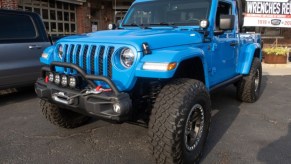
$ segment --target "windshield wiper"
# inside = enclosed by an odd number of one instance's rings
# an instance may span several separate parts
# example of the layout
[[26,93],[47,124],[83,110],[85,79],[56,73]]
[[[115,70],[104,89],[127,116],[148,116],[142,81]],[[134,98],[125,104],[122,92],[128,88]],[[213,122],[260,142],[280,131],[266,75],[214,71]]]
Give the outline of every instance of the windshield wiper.
[[178,26],[175,25],[175,23],[159,22],[161,23],[148,24],[148,25],[157,26],[169,26],[173,28],[177,28]]
[[131,26],[138,27],[142,29],[149,29],[149,27],[143,24],[140,24],[133,23],[129,24],[124,24],[121,26],[127,26],[127,27]]

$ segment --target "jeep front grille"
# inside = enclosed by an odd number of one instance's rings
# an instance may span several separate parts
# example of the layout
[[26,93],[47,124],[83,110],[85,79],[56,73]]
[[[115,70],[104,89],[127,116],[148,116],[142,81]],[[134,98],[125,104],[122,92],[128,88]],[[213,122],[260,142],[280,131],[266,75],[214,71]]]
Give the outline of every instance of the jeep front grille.
[[104,61],[103,63],[104,55],[104,51],[105,47],[103,46],[101,46],[100,49],[99,53],[98,62],[99,68],[98,66],[99,71],[99,75],[100,73],[102,76],[103,72],[103,65]]
[[[84,44],[65,44],[63,45],[64,49],[64,53],[63,62],[73,63],[77,65],[83,69],[87,74],[100,75],[106,76],[110,78],[112,78],[112,66],[111,59],[115,49],[113,46],[96,45]],[[64,70],[68,73],[71,73],[75,70],[69,69]]]

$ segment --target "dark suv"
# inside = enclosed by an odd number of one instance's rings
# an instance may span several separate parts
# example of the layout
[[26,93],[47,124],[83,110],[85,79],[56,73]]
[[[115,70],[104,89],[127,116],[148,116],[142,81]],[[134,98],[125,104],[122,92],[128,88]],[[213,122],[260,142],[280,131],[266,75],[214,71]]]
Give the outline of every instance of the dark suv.
[[6,10],[0,9],[0,24],[1,22],[0,31],[0,89],[8,88],[13,87],[19,87],[28,85],[32,85],[36,80],[38,76],[41,65],[39,59],[44,49],[45,48],[52,44],[51,43],[48,38],[44,25],[41,19],[38,14],[30,12],[20,11]]

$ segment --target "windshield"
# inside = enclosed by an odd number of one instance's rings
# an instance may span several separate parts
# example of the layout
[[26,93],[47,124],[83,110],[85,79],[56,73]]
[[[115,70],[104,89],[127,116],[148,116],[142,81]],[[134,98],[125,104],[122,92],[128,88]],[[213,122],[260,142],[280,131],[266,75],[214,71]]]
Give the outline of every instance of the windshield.
[[123,22],[122,26],[134,26],[155,25],[167,25],[188,26],[199,25],[200,20],[209,18],[208,17],[211,4],[211,0],[160,0],[158,1],[141,2],[133,5],[128,12],[128,13]]

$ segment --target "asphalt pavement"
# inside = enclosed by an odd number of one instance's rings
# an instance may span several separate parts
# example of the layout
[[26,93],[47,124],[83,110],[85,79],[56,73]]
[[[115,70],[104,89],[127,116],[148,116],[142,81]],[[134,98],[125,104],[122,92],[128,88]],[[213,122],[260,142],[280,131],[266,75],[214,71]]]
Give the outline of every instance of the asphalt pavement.
[[[23,91],[10,90],[0,93],[0,163],[80,163],[117,164],[153,164],[154,160],[148,147],[147,134],[147,128],[142,126],[127,123],[121,124],[113,124],[96,119],[92,119],[90,123],[79,128],[69,130],[60,128],[51,124],[45,119],[40,110],[39,101],[31,87]],[[213,112],[211,128],[201,163],[221,163],[225,164],[240,163],[291,163],[291,75],[270,76],[270,75],[263,76],[262,87],[262,93],[260,98],[255,104],[243,103],[235,99],[235,88],[231,86],[218,91],[211,95]]]

